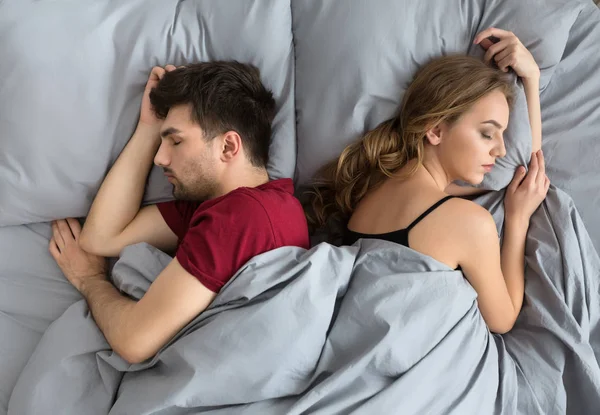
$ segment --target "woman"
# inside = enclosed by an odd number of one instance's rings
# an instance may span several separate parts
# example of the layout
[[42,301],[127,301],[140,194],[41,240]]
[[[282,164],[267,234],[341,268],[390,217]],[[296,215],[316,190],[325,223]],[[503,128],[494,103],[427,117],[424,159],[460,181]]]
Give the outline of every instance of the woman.
[[[513,327],[522,306],[524,291],[524,262],[525,240],[530,217],[544,199],[549,187],[541,146],[541,120],[539,98],[539,69],[532,56],[513,33],[490,27],[473,40],[487,51],[483,62],[467,56],[449,56],[434,60],[421,69],[406,92],[398,115],[367,133],[362,139],[346,148],[338,159],[324,168],[315,188],[315,197],[312,203],[313,224],[324,225],[334,216],[347,220],[343,243],[352,244],[360,238],[377,238],[401,244],[427,255],[455,269],[460,269],[477,292],[479,308],[490,330],[497,333],[505,333]],[[476,203],[454,196],[475,193],[452,184],[459,179],[474,185],[482,182],[485,174],[491,171],[497,159],[505,155],[503,132],[507,126],[513,95],[511,85],[505,74],[510,66],[522,79],[525,90],[533,139],[533,152],[528,172],[520,166],[506,192],[505,201],[504,243],[501,251],[495,223],[490,213]],[[499,70],[486,65],[493,58]],[[494,44],[488,37],[500,39]]]

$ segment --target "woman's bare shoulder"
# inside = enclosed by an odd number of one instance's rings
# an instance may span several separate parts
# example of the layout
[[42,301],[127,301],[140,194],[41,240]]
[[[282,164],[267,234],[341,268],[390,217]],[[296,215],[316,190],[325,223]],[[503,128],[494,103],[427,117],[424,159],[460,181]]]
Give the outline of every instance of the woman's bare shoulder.
[[449,266],[454,269],[465,256],[472,252],[475,244],[486,241],[492,242],[492,238],[496,232],[494,220],[489,212],[484,208],[469,200],[458,198],[453,198],[448,200],[432,212],[431,219],[425,220],[421,226],[417,226],[409,236],[410,245],[414,249],[428,255]]
[[472,201],[460,198],[453,198],[447,202],[446,217],[448,225],[452,228],[452,231],[466,241],[476,241],[480,238],[484,238],[492,236],[497,237],[496,225],[492,215],[488,210]]

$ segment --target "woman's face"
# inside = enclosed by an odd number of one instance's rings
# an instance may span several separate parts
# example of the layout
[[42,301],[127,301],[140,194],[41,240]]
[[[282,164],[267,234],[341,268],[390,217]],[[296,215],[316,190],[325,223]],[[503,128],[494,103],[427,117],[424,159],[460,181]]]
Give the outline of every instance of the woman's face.
[[509,109],[507,101],[502,91],[496,90],[485,96],[475,103],[471,109],[464,114],[452,125],[442,124],[439,130],[440,139],[436,149],[439,160],[451,181],[460,180],[474,185],[482,182],[485,174],[490,172],[493,168],[497,158],[505,156],[506,152],[504,144],[503,133],[508,124],[509,116]]

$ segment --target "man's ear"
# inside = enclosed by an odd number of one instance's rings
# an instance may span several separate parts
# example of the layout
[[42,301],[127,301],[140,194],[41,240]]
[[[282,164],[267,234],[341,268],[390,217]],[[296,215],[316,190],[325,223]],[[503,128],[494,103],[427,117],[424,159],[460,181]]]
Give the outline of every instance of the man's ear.
[[226,162],[231,160],[238,154],[242,151],[242,142],[241,138],[237,132],[233,131],[229,131],[222,135],[222,148],[220,158],[221,156],[222,161]]
[[427,130],[426,135],[427,141],[432,145],[436,146],[440,144],[442,139],[442,129],[441,125],[439,125],[434,127]]

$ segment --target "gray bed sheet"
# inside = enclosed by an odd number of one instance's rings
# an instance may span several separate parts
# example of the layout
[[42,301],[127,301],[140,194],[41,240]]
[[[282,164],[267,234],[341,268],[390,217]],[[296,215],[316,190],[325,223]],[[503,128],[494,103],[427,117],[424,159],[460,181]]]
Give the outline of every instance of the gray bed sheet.
[[548,167],[547,173],[554,184],[572,196],[596,247],[600,252],[600,73],[600,9],[591,2],[585,2],[585,6],[578,16],[571,29],[565,50],[549,84],[541,93],[541,102],[543,122],[543,148]]
[[65,311],[68,307],[81,298],[78,292],[67,282],[49,253],[47,247],[51,232],[49,224],[36,224],[8,227],[0,227],[0,414],[6,414],[10,395],[17,379],[47,327]]
[[[522,312],[512,332],[503,336],[490,334],[477,306],[476,294],[462,273],[408,248],[384,241],[363,240],[348,248],[322,243],[308,251],[286,246],[251,259],[224,288],[213,304],[172,339],[152,360],[131,366],[112,352],[90,315],[84,300],[75,303],[49,327],[20,376],[10,400],[8,415],[22,415],[54,413],[85,414],[299,414],[396,413],[411,414],[588,414],[600,407],[600,260],[570,197],[552,186],[545,203],[534,213],[527,239],[526,296]],[[116,286],[138,299],[169,261],[170,257],[145,243],[127,247],[111,273]],[[492,211],[501,230],[503,214],[502,191],[481,196],[477,201]]]

